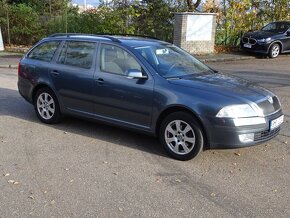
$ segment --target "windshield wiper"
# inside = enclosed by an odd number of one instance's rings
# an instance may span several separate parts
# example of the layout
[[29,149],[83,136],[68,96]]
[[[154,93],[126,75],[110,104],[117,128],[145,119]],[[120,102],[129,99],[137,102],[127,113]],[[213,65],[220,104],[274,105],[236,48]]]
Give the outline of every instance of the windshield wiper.
[[180,77],[166,77],[166,79],[171,80],[178,80],[182,78]]

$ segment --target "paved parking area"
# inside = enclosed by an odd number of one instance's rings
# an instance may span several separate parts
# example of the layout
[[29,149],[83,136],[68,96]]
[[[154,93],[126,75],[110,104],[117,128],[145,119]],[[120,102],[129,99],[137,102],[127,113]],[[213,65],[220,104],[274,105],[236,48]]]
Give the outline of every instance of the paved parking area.
[[290,124],[290,65],[289,56],[282,56],[276,59],[258,59],[233,62],[210,63],[211,66],[229,73],[249,79],[269,88],[277,94],[282,102],[286,121],[281,134],[270,142],[249,148],[230,150],[211,150],[203,152],[197,159],[185,162],[176,161],[167,157],[156,139],[98,123],[93,123],[73,118],[68,118],[58,125],[46,125],[39,122],[31,105],[26,102],[18,93],[16,84],[17,80],[17,69],[0,69],[0,217],[194,217],[290,217]]

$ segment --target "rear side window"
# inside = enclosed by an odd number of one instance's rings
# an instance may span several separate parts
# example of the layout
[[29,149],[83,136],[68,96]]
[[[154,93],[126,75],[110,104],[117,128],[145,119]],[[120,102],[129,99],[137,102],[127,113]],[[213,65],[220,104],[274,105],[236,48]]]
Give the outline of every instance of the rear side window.
[[71,41],[67,42],[66,41],[62,49],[58,58],[57,63],[81,68],[90,69],[92,65],[94,52],[96,47],[96,43],[92,42]]
[[57,48],[60,43],[60,41],[52,41],[48,42],[45,42],[41,44],[36,47],[28,54],[28,58],[38,60],[50,62],[52,59]]

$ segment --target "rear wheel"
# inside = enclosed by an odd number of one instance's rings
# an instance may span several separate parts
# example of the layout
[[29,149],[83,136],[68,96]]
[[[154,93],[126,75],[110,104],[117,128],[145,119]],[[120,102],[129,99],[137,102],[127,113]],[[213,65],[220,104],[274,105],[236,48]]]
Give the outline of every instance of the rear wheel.
[[191,159],[195,157],[203,150],[204,142],[204,136],[200,125],[194,118],[191,114],[184,112],[176,112],[167,116],[163,121],[160,128],[160,140],[164,148],[169,155],[176,159],[181,160],[187,160]]
[[58,123],[61,119],[61,114],[56,96],[55,95],[49,88],[42,88],[37,91],[37,92],[35,96],[34,105],[35,111],[39,119],[43,122],[49,124]]
[[270,48],[269,53],[269,57],[272,58],[276,58],[280,53],[280,45],[276,43],[274,43]]

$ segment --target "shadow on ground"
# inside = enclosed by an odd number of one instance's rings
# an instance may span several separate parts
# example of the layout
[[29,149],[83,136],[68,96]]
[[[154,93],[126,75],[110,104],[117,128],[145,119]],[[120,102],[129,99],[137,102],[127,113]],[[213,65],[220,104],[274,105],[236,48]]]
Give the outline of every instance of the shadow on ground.
[[95,121],[84,120],[73,117],[65,117],[61,123],[53,125],[42,124],[38,119],[34,111],[33,105],[30,104],[23,99],[18,92],[19,91],[4,88],[0,88],[0,99],[1,103],[0,112],[0,116],[9,116],[17,118],[34,123],[44,125],[50,128],[54,128],[59,130],[65,132],[82,135],[88,137],[95,139],[128,147],[157,155],[166,157],[165,152],[161,146],[156,138],[139,133],[129,131],[125,129],[113,127],[99,122]]

